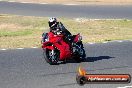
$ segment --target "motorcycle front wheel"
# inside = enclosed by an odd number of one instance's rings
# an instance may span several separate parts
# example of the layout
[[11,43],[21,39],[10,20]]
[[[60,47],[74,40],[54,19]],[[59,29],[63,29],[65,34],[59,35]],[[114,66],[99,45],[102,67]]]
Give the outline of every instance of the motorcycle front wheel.
[[58,53],[56,51],[52,52],[52,50],[47,49],[43,49],[43,55],[45,59],[45,61],[51,65],[57,65],[59,58],[58,60],[59,56]]

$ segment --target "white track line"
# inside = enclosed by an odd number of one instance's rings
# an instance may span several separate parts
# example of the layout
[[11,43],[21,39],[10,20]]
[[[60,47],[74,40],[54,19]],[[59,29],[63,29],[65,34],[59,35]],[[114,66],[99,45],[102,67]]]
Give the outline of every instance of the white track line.
[[[49,3],[41,3],[37,2],[39,3],[29,2],[17,2],[19,3],[25,3],[29,4],[27,3],[32,4],[51,4]],[[64,5],[80,5],[78,4],[61,4]],[[17,1],[6,1],[9,2],[15,2]]]
[[47,3],[39,3],[42,4],[49,4]]
[[[12,50],[16,49],[21,50],[26,48],[15,48]],[[35,49],[39,47],[31,47],[31,48]],[[5,51],[3,50],[9,50],[7,49],[0,49],[1,50]]]
[[109,43],[107,42],[102,42],[105,43]]
[[[32,4],[36,4],[35,3],[31,2],[19,2],[22,3]],[[49,4],[47,3],[36,3],[39,4]]]
[[27,3],[32,4],[49,4],[47,3],[40,3],[28,2],[22,2],[12,1],[8,1],[6,2],[12,2],[21,3],[25,3],[29,4]]
[[4,50],[3,51],[8,49],[0,49],[0,50]]
[[88,44],[92,44],[91,45],[96,43],[89,42]]
[[116,41],[119,42],[124,42],[120,40],[121,41]]
[[37,47],[31,47],[34,48],[39,48]]
[[119,88],[132,88],[132,86],[125,86],[123,87],[116,87]]
[[78,4],[62,4],[65,5],[80,5]]
[[15,1],[6,1],[9,2],[17,2]]
[[23,48],[15,48],[18,49],[25,49]]
[[29,2],[19,2],[22,3],[31,3]]

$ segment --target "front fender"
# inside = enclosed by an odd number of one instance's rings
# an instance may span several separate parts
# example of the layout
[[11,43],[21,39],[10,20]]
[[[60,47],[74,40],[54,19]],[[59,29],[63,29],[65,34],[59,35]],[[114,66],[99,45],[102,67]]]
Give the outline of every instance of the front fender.
[[50,42],[44,42],[42,45],[43,50],[45,48],[52,50],[53,48],[52,43]]

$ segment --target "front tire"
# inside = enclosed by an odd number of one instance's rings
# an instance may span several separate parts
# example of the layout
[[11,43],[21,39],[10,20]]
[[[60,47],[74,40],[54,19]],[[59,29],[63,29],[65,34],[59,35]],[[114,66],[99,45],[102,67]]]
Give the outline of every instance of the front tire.
[[58,56],[57,52],[53,53],[55,54],[51,56],[50,53],[51,55],[51,50],[47,49],[44,49],[43,51],[43,55],[45,59],[45,61],[51,65],[56,65],[57,64],[59,59],[58,60],[59,54]]

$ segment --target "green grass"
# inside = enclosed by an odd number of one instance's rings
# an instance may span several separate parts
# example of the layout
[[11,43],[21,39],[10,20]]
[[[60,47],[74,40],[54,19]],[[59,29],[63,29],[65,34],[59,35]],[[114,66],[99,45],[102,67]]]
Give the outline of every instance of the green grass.
[[31,32],[33,31],[18,31],[14,32],[6,31],[0,31],[0,37],[2,37],[6,36],[4,37],[9,36],[25,36],[33,33]]
[[[36,17],[24,16],[6,15],[2,15],[1,13],[0,18],[0,48],[8,48],[27,47],[31,47],[35,46],[40,47],[41,45],[40,40],[41,42],[41,34],[44,32],[48,32],[48,17]],[[73,18],[61,18],[63,17],[57,19],[62,22],[69,31],[73,34],[81,33],[81,34],[83,38],[83,42],[99,42],[117,40],[127,40],[132,39],[132,20],[120,19],[122,20],[103,20],[105,19],[99,20],[94,20],[84,19],[79,19],[79,21]]]

